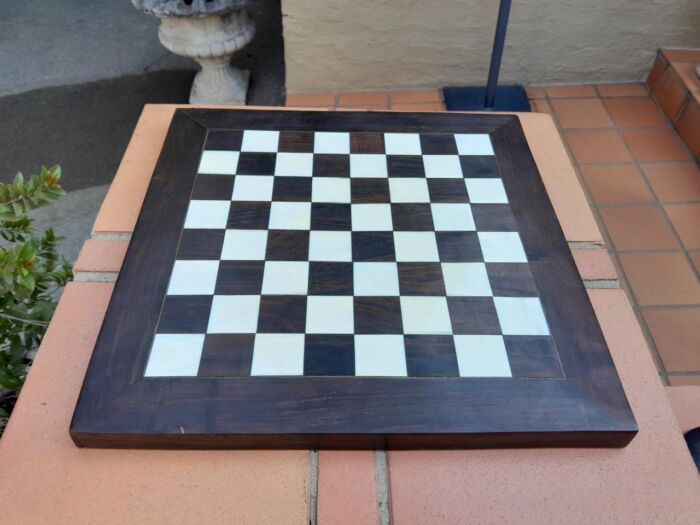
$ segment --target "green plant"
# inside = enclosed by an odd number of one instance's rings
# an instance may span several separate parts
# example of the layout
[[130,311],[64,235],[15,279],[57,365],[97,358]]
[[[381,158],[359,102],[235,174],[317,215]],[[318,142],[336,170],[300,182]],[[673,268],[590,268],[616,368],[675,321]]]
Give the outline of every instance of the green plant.
[[35,230],[27,213],[32,209],[54,201],[66,192],[60,186],[61,170],[59,166],[48,168],[42,167],[40,174],[31,176],[27,181],[19,172],[11,184],[0,183],[0,429],[1,434],[5,424],[56,306],[56,294],[72,277],[71,265],[57,252],[57,244],[61,239],[56,237],[52,228],[40,233]]

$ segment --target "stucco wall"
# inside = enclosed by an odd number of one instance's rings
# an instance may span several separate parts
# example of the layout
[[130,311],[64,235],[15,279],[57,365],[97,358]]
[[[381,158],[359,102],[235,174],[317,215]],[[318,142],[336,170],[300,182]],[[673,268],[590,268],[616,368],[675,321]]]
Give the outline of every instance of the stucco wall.
[[[356,90],[373,88],[438,86],[485,83],[498,5],[497,0],[282,0],[286,63],[287,91],[291,93],[332,89]],[[643,79],[651,66],[656,49],[660,47],[700,47],[700,0],[514,0],[501,75],[503,82],[536,83],[562,83],[588,81],[634,81]]]

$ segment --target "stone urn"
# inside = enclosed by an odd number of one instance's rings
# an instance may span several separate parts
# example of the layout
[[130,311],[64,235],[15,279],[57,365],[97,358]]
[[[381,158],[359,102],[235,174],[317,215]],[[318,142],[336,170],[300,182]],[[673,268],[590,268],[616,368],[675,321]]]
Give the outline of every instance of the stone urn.
[[138,9],[160,18],[159,39],[165,48],[176,54],[193,58],[201,65],[201,70],[196,74],[190,93],[190,104],[202,104],[245,105],[249,79],[249,72],[235,68],[230,63],[231,57],[250,42],[255,32],[255,26],[246,9],[250,0],[132,0],[132,4]]

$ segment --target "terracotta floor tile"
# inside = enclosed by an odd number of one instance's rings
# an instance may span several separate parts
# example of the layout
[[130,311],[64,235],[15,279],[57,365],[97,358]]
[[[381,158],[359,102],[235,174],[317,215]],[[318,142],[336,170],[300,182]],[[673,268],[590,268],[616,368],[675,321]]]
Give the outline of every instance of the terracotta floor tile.
[[553,107],[562,129],[581,128],[597,128],[612,127],[613,123],[607,113],[605,108],[600,99],[596,98],[572,98],[568,99],[555,99],[551,101],[551,106]]
[[307,93],[305,94],[291,94],[286,96],[286,106],[293,107],[333,107],[335,104],[336,93]]
[[621,204],[653,202],[654,198],[642,176],[638,168],[632,164],[610,166],[596,165],[582,165],[580,169],[594,200],[598,204]]
[[616,125],[621,127],[638,126],[669,126],[669,122],[650,97],[635,97],[631,98],[610,98],[604,99],[605,104]]
[[599,211],[617,251],[636,250],[672,250],[680,248],[676,239],[661,209],[657,207],[622,207],[618,208],[600,208]]
[[554,116],[554,112],[553,109],[548,101],[544,99],[534,99],[530,101],[532,111],[539,113],[543,113],[548,114]]
[[700,203],[695,204],[672,204],[664,206],[669,217],[685,248],[688,249],[700,249]]
[[700,80],[697,75],[695,70],[700,60],[697,62],[672,62],[671,66],[689,91],[694,91],[700,90]]
[[442,96],[440,90],[423,90],[421,91],[401,91],[391,92],[390,97],[391,104],[415,103],[432,102],[442,102]]
[[673,376],[669,376],[669,381],[672,386],[700,386],[700,373],[697,374]]
[[540,86],[526,86],[524,88],[529,99],[540,99],[545,98],[546,94],[545,88]]
[[376,497],[375,468],[374,451],[345,451],[323,450],[319,453],[318,501],[317,505],[318,523],[338,525],[365,523],[375,523],[379,521]]
[[694,162],[684,162],[682,163],[672,162],[670,163],[657,163],[641,164],[641,168],[651,185],[658,198],[662,201],[687,201],[700,200],[700,170]]
[[683,110],[676,123],[676,129],[681,138],[690,150],[692,155],[696,156],[700,155],[700,105],[694,97],[687,104]]
[[388,105],[389,99],[389,92],[345,92],[339,94],[338,103],[339,106],[353,106],[360,105],[358,106],[379,105]]
[[640,306],[659,305],[689,305],[700,304],[700,283],[682,251],[667,253],[625,253],[618,255],[628,281]]
[[689,255],[695,267],[697,272],[700,274],[700,252],[689,252]]
[[612,130],[576,130],[574,131],[567,131],[563,134],[571,149],[577,163],[583,164],[588,163],[618,163],[631,162],[632,158],[623,141],[616,131]]
[[667,371],[700,371],[700,306],[696,308],[655,308],[643,310],[643,315]]
[[675,121],[680,109],[686,98],[687,94],[687,90],[677,75],[670,66],[664,72],[654,88],[653,94],[662,110],[671,121]]
[[595,86],[598,92],[601,97],[633,97],[642,96],[640,97],[648,96],[648,93],[643,83],[634,83],[632,84],[600,84]]
[[582,279],[587,280],[618,280],[617,272],[608,250],[602,248],[600,249],[573,249],[572,254]]
[[667,60],[671,62],[678,61],[688,61],[695,62],[700,61],[700,50],[694,49],[661,49],[661,53],[664,55]]
[[672,129],[668,128],[651,128],[647,129],[629,129],[623,130],[623,136],[634,156],[639,161],[658,161],[689,160],[690,156],[684,145]]
[[445,108],[443,104],[437,102],[427,103],[401,104],[392,104],[391,109],[393,111],[445,111]]
[[575,85],[573,86],[551,86],[546,88],[546,91],[549,98],[570,98],[595,97],[598,95],[592,85]]
[[657,56],[647,78],[647,83],[649,90],[653,92],[664,74],[669,65],[666,59],[657,54]]

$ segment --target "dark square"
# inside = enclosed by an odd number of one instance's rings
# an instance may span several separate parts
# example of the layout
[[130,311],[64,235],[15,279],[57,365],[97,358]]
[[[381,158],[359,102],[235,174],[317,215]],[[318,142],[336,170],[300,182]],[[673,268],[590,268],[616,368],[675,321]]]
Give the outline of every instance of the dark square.
[[351,231],[351,204],[321,203],[312,203],[311,208],[311,230],[334,230]]
[[206,334],[198,373],[198,377],[245,377],[250,376],[254,344],[254,334]]
[[353,295],[353,268],[352,263],[334,262],[310,262],[309,269],[309,282],[308,295]]
[[158,325],[157,332],[162,333],[180,334],[187,333],[205,333],[207,329],[213,295],[184,295],[178,296],[166,295],[162,308]]
[[517,231],[515,219],[508,204],[472,204],[472,213],[477,231]]
[[234,182],[235,177],[230,175],[220,175],[198,174],[196,177],[192,193],[190,198],[196,200],[231,200]]
[[427,183],[431,202],[436,203],[468,203],[469,199],[464,179],[428,178]]
[[232,201],[230,209],[227,224],[227,228],[232,229],[268,229],[270,210],[271,203],[267,202],[252,202]]
[[353,178],[351,181],[351,202],[356,204],[359,203],[386,203],[390,202],[390,196],[389,192],[388,179],[384,178]]
[[552,340],[551,336],[503,336],[510,366],[513,377],[545,378],[563,378],[563,374],[557,353]]
[[220,261],[215,291],[216,295],[259,295],[261,292],[264,268],[264,261]]
[[433,231],[434,228],[430,204],[416,203],[411,204],[391,204],[392,219],[394,231]]
[[353,154],[385,154],[384,136],[383,133],[373,132],[352,132],[350,135],[350,152]]
[[309,153],[313,153],[314,145],[314,132],[298,131],[280,131],[278,151],[283,152]]
[[446,296],[444,280],[440,263],[398,263],[399,287],[401,296],[412,295],[433,295]]
[[441,335],[405,335],[404,339],[406,355],[407,373],[408,377],[459,377],[459,371],[453,337]]
[[264,295],[261,298],[258,322],[258,333],[304,333],[306,322],[306,296],[294,295]]
[[496,178],[500,177],[500,173],[498,169],[496,158],[495,156],[486,156],[471,155],[467,156],[460,156],[460,162],[463,174],[465,178]]
[[350,164],[349,162],[350,156],[341,154],[314,154],[313,163],[313,176],[330,177],[350,177]]
[[273,201],[280,201],[311,202],[312,182],[311,177],[294,177],[274,176]]
[[501,334],[500,324],[498,318],[494,302],[492,297],[447,297],[449,311],[454,334],[459,334],[482,335],[486,334],[497,335]]
[[258,153],[244,152],[239,155],[237,174],[250,175],[273,175],[275,171],[276,157],[276,153]]
[[352,232],[352,251],[353,261],[360,262],[391,262],[395,261],[395,252],[393,236],[393,232]]
[[422,156],[418,155],[387,155],[387,168],[389,177],[425,177],[425,172]]
[[527,297],[538,296],[538,290],[528,264],[526,263],[487,263],[486,267],[493,295],[495,296],[514,297]]
[[477,234],[476,232],[436,232],[436,237],[440,259],[441,262],[483,262],[483,256]]
[[309,232],[297,230],[269,230],[268,233],[266,253],[265,259],[272,261],[307,261],[309,252]]
[[217,150],[240,151],[243,132],[239,130],[210,130],[207,135],[204,150]]
[[456,155],[458,152],[456,142],[453,134],[439,133],[421,133],[420,136],[421,150],[422,154],[435,155],[439,154],[452,155]]
[[225,234],[225,230],[201,229],[183,229],[176,258],[182,260],[216,260],[220,259]]
[[310,334],[305,336],[304,363],[304,376],[351,376],[355,374],[354,346],[354,335],[324,335]]
[[354,297],[354,316],[355,334],[403,334],[403,329],[400,302],[399,297]]

